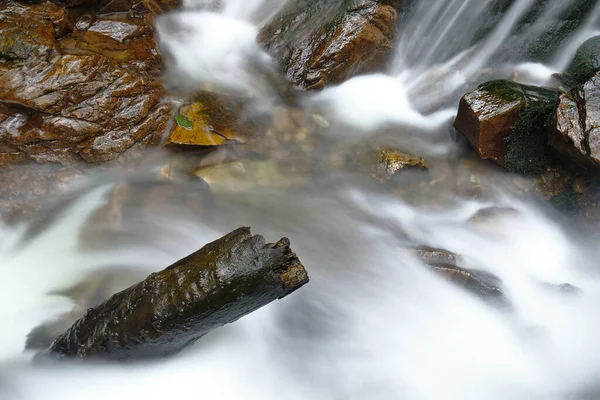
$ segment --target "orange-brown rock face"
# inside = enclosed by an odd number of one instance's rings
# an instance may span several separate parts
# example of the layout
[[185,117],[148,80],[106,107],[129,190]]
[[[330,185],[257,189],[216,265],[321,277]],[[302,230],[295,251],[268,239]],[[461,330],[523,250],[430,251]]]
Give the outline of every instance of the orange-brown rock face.
[[525,104],[524,96],[516,84],[512,84],[508,82],[495,82],[490,85],[482,85],[476,90],[467,94],[461,99],[457,116],[454,125],[469,141],[481,158],[493,160],[504,166],[507,145],[506,138],[510,134],[512,125],[516,122]]
[[[170,107],[161,103],[164,87],[149,73],[160,68],[162,59],[154,38],[151,14],[178,5],[179,1],[153,1],[135,2],[130,0],[107,2],[74,1],[64,2],[66,6],[79,6],[72,10],[53,3],[32,4],[9,1],[0,6],[0,169],[29,161],[69,165],[85,162],[93,163],[110,161],[149,145],[158,144],[171,114]],[[126,14],[100,14],[116,11],[130,11]]]
[[395,28],[398,17],[397,9],[402,1],[357,0],[330,2],[319,0],[303,0],[288,3],[259,33],[259,41],[278,61],[285,73],[288,80],[298,87],[305,89],[320,89],[327,85],[339,83],[357,74],[373,72],[383,68],[392,50],[395,37]]

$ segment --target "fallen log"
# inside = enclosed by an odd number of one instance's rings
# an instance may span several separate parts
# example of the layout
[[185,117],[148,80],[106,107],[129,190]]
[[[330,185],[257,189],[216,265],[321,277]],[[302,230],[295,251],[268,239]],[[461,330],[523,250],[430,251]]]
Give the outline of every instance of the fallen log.
[[171,355],[191,344],[212,330],[231,322],[273,301],[284,297],[308,282],[307,272],[290,248],[289,240],[285,238],[273,244],[267,244],[262,236],[251,234],[249,228],[242,227],[211,243],[160,272],[154,273],[143,281],[111,297],[101,304],[88,310],[86,314],[55,340],[47,350],[40,354],[61,358],[131,360]]

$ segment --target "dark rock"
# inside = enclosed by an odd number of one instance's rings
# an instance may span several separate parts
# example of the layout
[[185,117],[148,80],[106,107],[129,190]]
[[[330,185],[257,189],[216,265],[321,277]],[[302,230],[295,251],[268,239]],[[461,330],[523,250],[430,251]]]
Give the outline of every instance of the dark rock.
[[550,119],[557,95],[556,90],[523,85],[508,81],[492,81],[481,85],[474,91],[467,94],[461,99],[457,116],[454,124],[455,128],[465,136],[483,159],[491,159],[504,166],[510,171],[528,175],[539,173],[550,162],[551,156],[547,144],[546,124]]
[[447,279],[453,283],[463,288],[470,293],[478,297],[491,304],[501,307],[510,307],[510,303],[503,293],[501,280],[494,275],[484,271],[470,270],[456,266],[460,259],[456,254],[446,250],[424,247],[412,249],[411,252],[430,268],[435,273]]
[[561,76],[561,80],[571,87],[581,85],[594,76],[598,72],[600,71],[600,36],[595,36],[584,42],[578,49],[574,58],[571,62],[567,69]]
[[91,309],[66,332],[57,338],[43,355],[55,356],[60,358],[130,360],[164,356],[176,353],[214,329],[231,322],[273,301],[284,297],[308,282],[308,275],[296,256],[291,250],[289,240],[285,238],[274,244],[266,244],[263,237],[251,235],[249,228],[239,228],[160,272],[152,274],[145,280],[113,296],[103,303]]
[[339,83],[355,75],[380,70],[384,67],[392,50],[395,37],[395,29],[398,16],[397,10],[403,1],[357,0],[338,0],[333,2],[321,0],[302,0],[287,3],[275,17],[261,29],[258,40],[278,61],[288,80],[298,87],[305,89],[319,89],[331,84]]
[[558,105],[556,109],[556,124],[549,134],[549,143],[559,154],[585,169],[596,171],[600,170],[600,73],[594,76],[584,84],[568,93],[560,95]]

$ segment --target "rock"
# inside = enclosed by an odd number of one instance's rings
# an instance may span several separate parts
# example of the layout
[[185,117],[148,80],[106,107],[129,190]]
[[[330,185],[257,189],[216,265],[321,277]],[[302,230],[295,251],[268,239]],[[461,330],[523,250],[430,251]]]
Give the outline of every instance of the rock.
[[550,162],[551,156],[547,144],[546,125],[550,118],[557,95],[556,90],[523,85],[508,81],[492,81],[481,85],[474,91],[467,94],[461,99],[457,116],[453,126],[469,140],[481,158],[495,161],[510,171],[528,175],[534,175],[539,172]]
[[560,77],[561,80],[571,87],[582,85],[588,80],[593,77],[596,73],[600,71],[600,36],[596,36],[587,40],[578,48],[575,56],[565,72]]
[[502,283],[500,279],[494,275],[484,271],[480,271],[464,269],[455,265],[461,260],[456,254],[445,250],[425,247],[411,249],[410,252],[425,264],[430,267],[432,271],[464,289],[470,293],[492,304],[502,307],[510,307],[509,301],[505,296],[502,289]]
[[292,187],[302,185],[306,183],[308,179],[308,175],[306,170],[294,164],[278,162],[274,160],[242,160],[233,162],[200,168],[193,173],[208,183],[212,190],[217,193],[239,193],[258,188]]
[[[131,1],[73,1],[64,3],[77,8],[65,9],[53,3],[38,4],[8,1],[0,6],[0,168],[4,169],[30,161],[68,165],[104,162],[138,155],[141,149],[159,143],[170,116],[170,105],[160,103],[163,93],[162,83],[149,74],[161,66],[162,60],[154,38],[149,9],[176,6],[177,1],[144,1],[139,3]],[[128,14],[100,15],[114,11],[132,11]]]
[[559,98],[559,102],[556,111],[556,124],[549,134],[549,143],[559,154],[585,169],[596,171],[600,170],[600,86],[600,72],[580,87],[574,89],[569,93],[562,94]]
[[166,218],[170,215],[175,215],[185,221],[201,223],[209,220],[214,201],[209,185],[197,177],[191,176],[188,181],[181,183],[175,181],[152,179],[140,179],[129,182],[118,182],[109,192],[104,203],[90,215],[84,223],[79,234],[79,245],[82,249],[97,251],[119,251],[119,249],[129,249],[136,245],[149,246],[156,245],[154,232],[158,229],[165,230],[162,219],[155,217],[160,215]]
[[101,56],[84,56],[64,55],[51,62],[44,62],[34,59],[25,63],[19,68],[0,66],[0,153],[21,155],[37,162],[70,165],[83,161],[93,163],[113,160],[135,146],[145,146],[157,144],[168,121],[170,110],[169,106],[160,103],[163,90],[159,82],[147,74],[123,68],[111,60]]
[[398,15],[397,11],[402,2],[389,0],[339,0],[335,2],[320,0],[302,0],[287,3],[260,31],[258,41],[276,58],[289,81],[298,87],[304,89],[320,89],[328,85],[339,83],[357,74],[373,72],[383,68],[392,52]]
[[393,149],[385,148],[380,148],[376,150],[375,155],[377,159],[372,168],[372,176],[379,181],[386,181],[390,179],[396,174],[409,169],[419,170],[423,170],[425,171],[429,169],[428,163],[423,158],[403,153]]
[[5,224],[20,224],[26,222],[30,222],[39,211],[61,193],[65,193],[72,182],[85,173],[77,168],[65,168],[55,165],[40,166],[36,165],[23,165],[7,171],[0,171],[0,221]]
[[308,282],[307,272],[291,249],[289,240],[284,238],[274,244],[266,244],[264,237],[251,235],[249,228],[239,228],[159,272],[151,274],[143,281],[114,295],[104,302],[88,310],[86,314],[55,340],[47,351],[39,354],[38,358],[49,356],[59,358],[125,360],[135,360],[172,355],[193,343],[212,330],[236,320],[275,300],[283,298]]
[[130,65],[145,70],[158,70],[162,62],[162,58],[153,34],[152,20],[150,14],[134,15],[127,15],[116,14],[94,18],[85,29],[78,29],[58,41],[62,54],[89,55],[101,55],[113,59],[118,63]]
[[230,140],[245,142],[252,132],[252,127],[250,123],[243,124],[245,102],[241,98],[209,92],[201,92],[196,97],[194,101],[183,105],[175,117],[175,121],[165,141],[165,146],[180,149],[193,149],[199,147],[215,146],[223,144]]
[[64,35],[71,27],[71,23],[65,10],[52,3],[48,2],[41,4],[27,4],[8,1],[0,6],[0,60],[7,62],[22,61],[32,56],[42,57],[59,54],[59,49],[55,37]]
[[[516,23],[513,29],[515,35],[506,41],[503,47],[508,47],[513,56],[513,60],[541,63],[548,65],[569,42],[572,38],[575,31],[584,26],[587,18],[596,4],[596,0],[576,0],[562,4],[560,10],[550,0],[533,0],[524,14]],[[505,5],[513,5],[515,1],[509,0]],[[553,11],[549,10],[554,7]]]
[[504,219],[517,217],[521,214],[513,208],[501,207],[489,207],[478,210],[467,222],[474,228],[481,233],[494,235],[497,231],[498,223],[501,223]]
[[179,7],[183,4],[183,0],[98,0],[57,0],[69,7],[84,7],[92,9],[95,13],[102,14],[136,12],[145,12],[149,11],[154,14],[158,14],[165,11]]

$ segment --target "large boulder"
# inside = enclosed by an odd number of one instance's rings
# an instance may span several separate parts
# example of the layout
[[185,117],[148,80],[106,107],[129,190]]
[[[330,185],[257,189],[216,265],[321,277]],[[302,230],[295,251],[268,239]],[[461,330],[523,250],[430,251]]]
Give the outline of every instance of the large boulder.
[[398,9],[404,1],[398,0],[339,0],[335,1],[315,0],[289,1],[278,14],[260,30],[258,40],[278,61],[288,80],[298,87],[305,89],[320,89],[327,85],[341,82],[357,74],[377,71],[383,68],[392,50],[395,37],[395,29],[398,17]]
[[598,73],[581,86],[576,88],[569,93],[561,94],[556,111],[556,124],[549,134],[549,144],[563,156],[571,160],[580,166],[595,171],[600,171],[600,73]]
[[[176,1],[143,1],[138,8],[138,2],[130,0],[105,2],[75,1],[63,2],[78,8],[67,9],[55,2],[38,4],[10,1],[0,4],[0,168],[5,169],[17,164],[31,161],[72,165],[84,162],[93,163],[111,161],[126,155],[136,155],[139,149],[158,143],[171,115],[170,106],[161,103],[164,87],[151,73],[160,67],[162,60],[154,38],[150,14],[181,3]],[[128,11],[128,14],[111,14],[117,11]]]
[[547,124],[551,117],[558,94],[556,90],[523,85],[508,81],[498,80],[482,84],[474,91],[468,93],[461,99],[457,116],[453,126],[469,140],[481,158],[493,160],[511,171],[527,175],[534,175],[542,171],[551,158],[547,143]]

